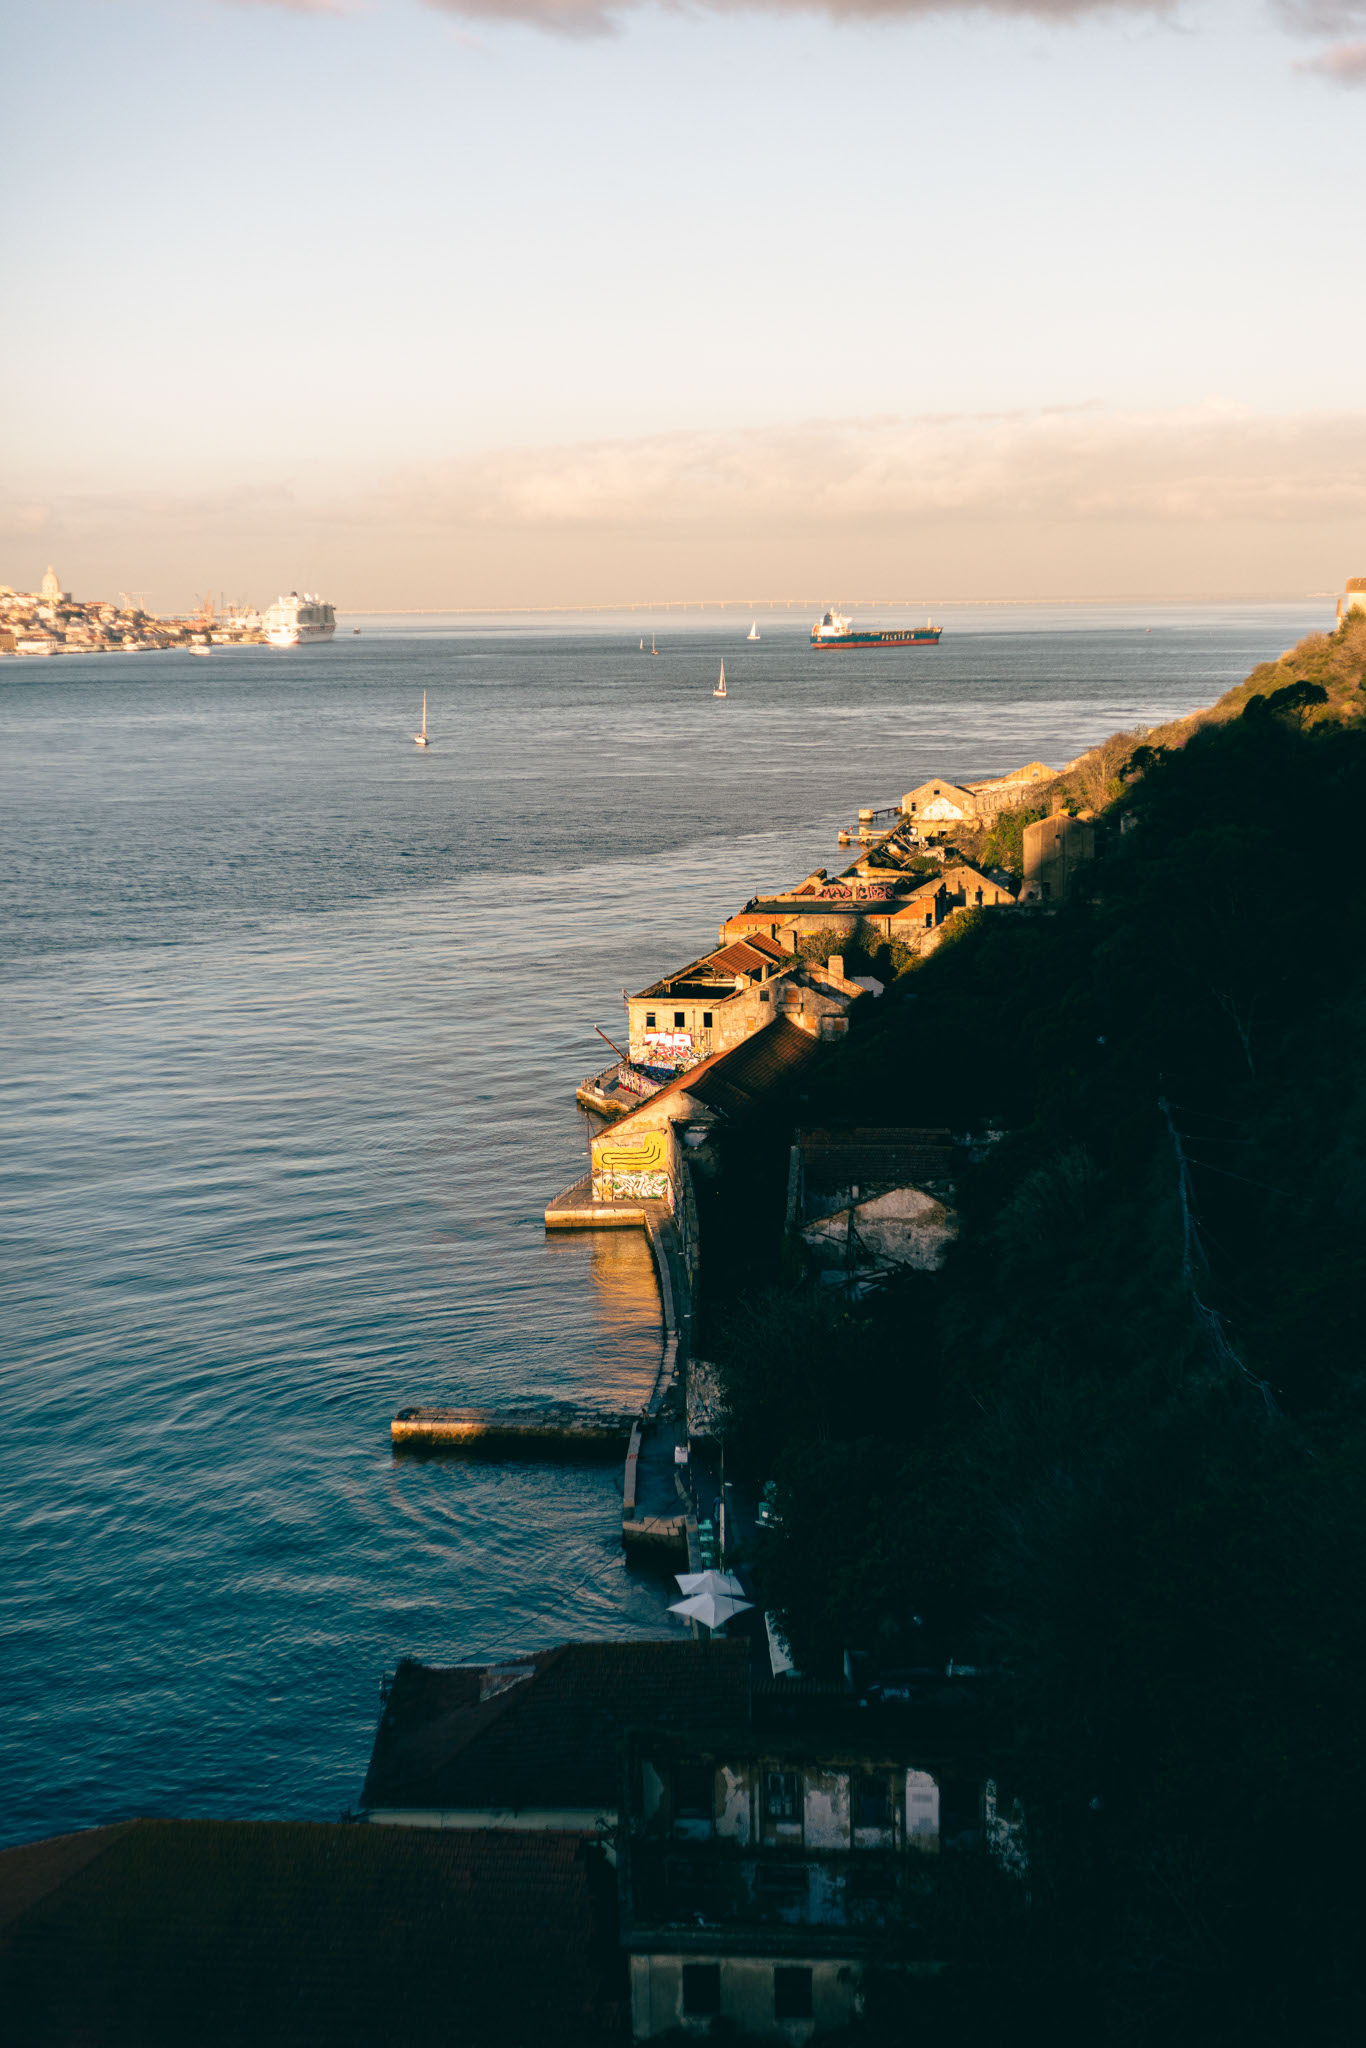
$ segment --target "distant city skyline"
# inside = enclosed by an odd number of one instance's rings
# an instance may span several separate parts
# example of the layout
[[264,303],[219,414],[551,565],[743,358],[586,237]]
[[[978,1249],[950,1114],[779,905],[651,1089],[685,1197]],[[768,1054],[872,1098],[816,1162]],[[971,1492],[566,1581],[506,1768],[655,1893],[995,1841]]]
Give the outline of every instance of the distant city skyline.
[[0,145],[7,202],[0,225],[9,294],[0,581],[33,589],[50,559],[80,595],[142,589],[155,609],[179,609],[207,586],[266,603],[282,588],[320,588],[344,609],[585,605],[763,589],[906,589],[951,598],[1292,593],[1334,587],[1366,568],[1366,274],[1354,254],[1353,217],[1366,157],[1366,0],[1187,0],[1187,4],[869,5],[660,8],[565,0],[356,1],[55,0],[6,24],[17,94]]

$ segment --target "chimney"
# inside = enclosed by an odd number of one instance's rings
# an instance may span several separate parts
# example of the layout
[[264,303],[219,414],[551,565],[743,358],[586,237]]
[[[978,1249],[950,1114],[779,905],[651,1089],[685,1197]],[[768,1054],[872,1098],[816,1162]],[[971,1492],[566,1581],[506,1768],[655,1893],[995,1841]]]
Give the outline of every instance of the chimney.
[[829,971],[843,980],[845,967],[844,956],[839,954],[832,954],[829,958],[827,964]]
[[784,950],[790,953],[795,953],[797,935],[794,925],[786,925],[777,932],[777,940]]

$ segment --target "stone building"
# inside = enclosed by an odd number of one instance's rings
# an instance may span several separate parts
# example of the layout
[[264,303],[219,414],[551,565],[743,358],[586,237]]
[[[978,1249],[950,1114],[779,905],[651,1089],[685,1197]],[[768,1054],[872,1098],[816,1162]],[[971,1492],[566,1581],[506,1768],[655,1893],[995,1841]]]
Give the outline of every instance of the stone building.
[[1057,904],[1065,901],[1074,888],[1079,870],[1095,856],[1095,833],[1092,821],[1059,813],[1027,825],[1023,834],[1024,876],[1019,900],[1023,904]]
[[40,587],[41,596],[45,603],[55,604],[61,602],[64,594],[54,566],[48,565]]
[[[772,1089],[790,1079],[819,1049],[821,1042],[846,1028],[847,1018],[824,1012],[813,1015],[800,1007],[805,992],[798,983],[783,984],[786,999],[773,1021],[732,1047],[685,1070],[591,1140],[593,1202],[597,1203],[663,1200],[677,1212],[680,1188],[688,1181],[681,1165],[686,1154],[705,1166],[709,1156],[705,1149],[714,1127],[741,1119]],[[860,997],[865,992],[854,984],[848,985]]]
[[901,803],[903,814],[913,822],[919,830],[939,833],[956,825],[976,822],[979,814],[975,797],[971,789],[953,784],[942,777],[925,783],[903,796]]
[[633,2040],[707,2038],[723,2027],[739,2038],[777,2042],[805,2041],[855,2024],[873,1974],[893,1975],[913,2000],[915,1978],[943,1968],[934,1933],[933,1902],[945,1856],[994,1855],[1004,1869],[1024,1869],[1023,1825],[1016,1809],[1003,1803],[968,1729],[943,1710],[915,1712],[868,1701],[785,1697],[783,1680],[755,1683],[750,1728],[721,1731],[705,1742],[662,1728],[628,1737],[624,1814],[617,1845],[622,1937],[629,1959]]
[[944,868],[942,880],[945,899],[943,915],[957,908],[1012,907],[1017,899],[1004,879],[985,873],[966,863],[952,863]]
[[1040,787],[1054,779],[1055,771],[1046,764],[1036,760],[1001,776],[958,786],[942,778],[921,784],[901,799],[902,814],[924,832],[937,835],[958,827],[975,827],[987,824],[1003,811],[1020,808],[1037,802]]
[[824,1038],[841,1034],[850,1003],[863,991],[843,976],[842,967],[810,965],[796,957],[790,929],[777,939],[760,930],[730,941],[628,999],[630,1061],[657,1070],[682,1070],[735,1046],[783,1014]]
[[621,1782],[621,1730],[628,1724],[647,1726],[662,1717],[684,1727],[736,1721],[748,1716],[749,1664],[746,1644],[719,1639],[708,1642],[573,1642],[494,1664],[435,1667],[404,1658],[388,1688],[361,1799],[364,1820],[377,1826],[428,1829],[537,1829],[596,1837],[617,1822]]

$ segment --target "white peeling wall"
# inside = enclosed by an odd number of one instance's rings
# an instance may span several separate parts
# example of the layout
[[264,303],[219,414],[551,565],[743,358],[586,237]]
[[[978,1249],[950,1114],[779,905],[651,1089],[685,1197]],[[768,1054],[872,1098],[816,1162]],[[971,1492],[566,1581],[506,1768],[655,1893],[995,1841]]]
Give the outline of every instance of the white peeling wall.
[[940,1800],[939,1789],[931,1774],[922,1771],[908,1770],[906,1784],[906,1838],[908,1847],[921,1850],[938,1851],[940,1844]]
[[848,1773],[809,1771],[805,1779],[805,1845],[809,1848],[849,1848],[851,1839],[850,1787]]
[[734,1771],[723,1765],[718,1773],[718,1810],[716,1824],[717,1835],[745,1845],[752,1839],[752,1770]]

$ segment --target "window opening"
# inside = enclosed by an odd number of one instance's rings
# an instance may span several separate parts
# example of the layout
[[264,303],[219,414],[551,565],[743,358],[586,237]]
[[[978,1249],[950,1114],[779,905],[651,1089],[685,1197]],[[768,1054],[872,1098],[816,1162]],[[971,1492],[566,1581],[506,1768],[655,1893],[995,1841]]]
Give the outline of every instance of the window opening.
[[703,1819],[709,1822],[713,1819],[713,1801],[714,1775],[709,1767],[696,1765],[681,1765],[675,1768],[673,1784],[675,1817],[679,1819]]
[[674,1011],[674,1025],[676,1029],[682,1029],[685,1025],[685,1013],[681,1010]]
[[685,1963],[682,1970],[683,1986],[683,2010],[686,2017],[719,2016],[721,2009],[720,1984],[720,1965],[716,1963]]
[[889,1783],[885,1776],[867,1775],[858,1780],[855,1788],[854,1807],[855,1826],[861,1828],[888,1828],[891,1824],[891,1804]]
[[788,1823],[799,1821],[801,1812],[801,1794],[800,1781],[797,1773],[786,1771],[766,1771],[764,1775],[764,1813],[769,1822]]
[[813,2014],[812,1969],[804,1966],[783,1966],[774,1969],[774,2015],[777,2020],[810,2019]]
[[656,1012],[647,1010],[645,1018],[645,1029],[656,1029]]
[[702,1023],[703,1029],[710,1030],[713,1025],[713,1013],[705,1010],[702,1014]]

